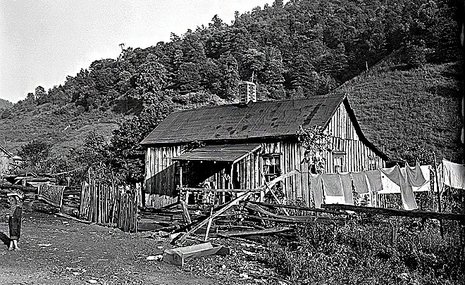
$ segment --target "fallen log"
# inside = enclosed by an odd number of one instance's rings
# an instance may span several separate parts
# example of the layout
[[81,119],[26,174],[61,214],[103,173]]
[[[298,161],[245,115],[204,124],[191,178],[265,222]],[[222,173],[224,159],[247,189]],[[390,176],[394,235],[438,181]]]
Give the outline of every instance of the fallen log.
[[55,215],[65,218],[73,220],[79,222],[87,224],[93,224],[93,222],[88,221],[79,219],[69,215],[62,213],[55,213]]
[[[0,189],[12,189],[21,190],[24,192],[30,192],[37,193],[38,189],[37,187],[25,186],[13,184],[4,183],[0,183]],[[11,191],[1,190],[0,194],[1,193],[5,194]]]
[[256,235],[265,235],[279,233],[290,231],[294,230],[293,229],[288,227],[284,227],[280,228],[272,228],[263,230],[245,231],[239,232],[219,233],[218,234],[219,237],[229,238],[230,237],[238,237]]
[[427,211],[412,211],[396,209],[381,208],[375,207],[366,207],[349,205],[341,204],[322,204],[322,207],[326,209],[339,210],[345,210],[362,213],[375,214],[389,216],[398,216],[418,218],[428,219],[449,220],[456,220],[461,222],[465,222],[465,215],[463,214],[431,212]]
[[248,203],[250,203],[271,208],[284,208],[297,210],[313,212],[320,213],[325,213],[337,215],[348,215],[348,213],[339,211],[326,209],[314,208],[298,206],[290,205],[276,204],[260,202],[252,201],[248,201]]
[[287,218],[290,216],[284,216],[281,218],[266,217],[254,215],[248,215],[248,218],[252,220],[263,221],[267,221],[279,223],[283,223],[290,224],[288,223],[297,224],[343,224],[345,220],[341,219],[332,219],[320,217],[316,217],[312,219],[307,219],[297,220]]

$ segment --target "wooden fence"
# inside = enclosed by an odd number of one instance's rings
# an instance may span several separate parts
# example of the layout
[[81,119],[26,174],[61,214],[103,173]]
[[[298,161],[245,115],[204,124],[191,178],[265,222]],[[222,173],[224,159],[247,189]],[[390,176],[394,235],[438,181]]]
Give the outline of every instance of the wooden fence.
[[87,181],[82,182],[80,208],[80,218],[89,221],[108,226],[117,227],[128,232],[137,232],[137,227],[138,206],[140,195],[140,187],[133,187],[116,185],[115,180],[111,175],[102,170],[100,171],[89,169]]

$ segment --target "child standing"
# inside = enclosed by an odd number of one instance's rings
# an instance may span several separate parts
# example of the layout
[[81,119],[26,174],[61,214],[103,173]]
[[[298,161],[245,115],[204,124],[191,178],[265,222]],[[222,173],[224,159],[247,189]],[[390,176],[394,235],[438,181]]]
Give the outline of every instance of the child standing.
[[9,224],[10,240],[9,250],[21,250],[18,246],[18,242],[20,237],[21,227],[22,204],[23,196],[20,192],[12,192],[7,194],[9,205],[10,203],[10,208],[8,220]]

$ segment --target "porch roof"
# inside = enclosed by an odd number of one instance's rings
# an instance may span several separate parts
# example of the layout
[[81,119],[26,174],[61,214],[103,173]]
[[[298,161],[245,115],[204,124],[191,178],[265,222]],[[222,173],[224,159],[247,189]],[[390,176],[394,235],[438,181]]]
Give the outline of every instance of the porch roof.
[[260,149],[261,145],[258,143],[246,143],[244,144],[232,144],[210,145],[198,148],[188,152],[186,152],[177,157],[173,158],[173,160],[186,161],[211,161],[230,162],[234,163],[241,160],[249,154],[254,152]]

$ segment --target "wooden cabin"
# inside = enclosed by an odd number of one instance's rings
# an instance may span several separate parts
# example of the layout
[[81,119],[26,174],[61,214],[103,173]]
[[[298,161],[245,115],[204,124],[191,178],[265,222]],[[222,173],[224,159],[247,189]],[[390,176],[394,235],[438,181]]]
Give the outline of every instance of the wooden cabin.
[[160,207],[177,201],[177,186],[198,187],[203,185],[216,189],[254,189],[275,177],[296,169],[299,173],[284,180],[281,186],[285,200],[300,200],[310,204],[308,164],[304,160],[304,150],[298,141],[297,133],[300,126],[308,129],[318,125],[331,135],[332,150],[324,153],[327,173],[359,171],[383,167],[387,157],[365,138],[346,97],[342,96],[315,96],[305,99],[274,101],[256,101],[252,83],[245,83],[250,86],[242,87],[241,103],[225,105],[204,107],[172,113],[151,132],[140,144],[146,147],[145,180],[146,205]]

